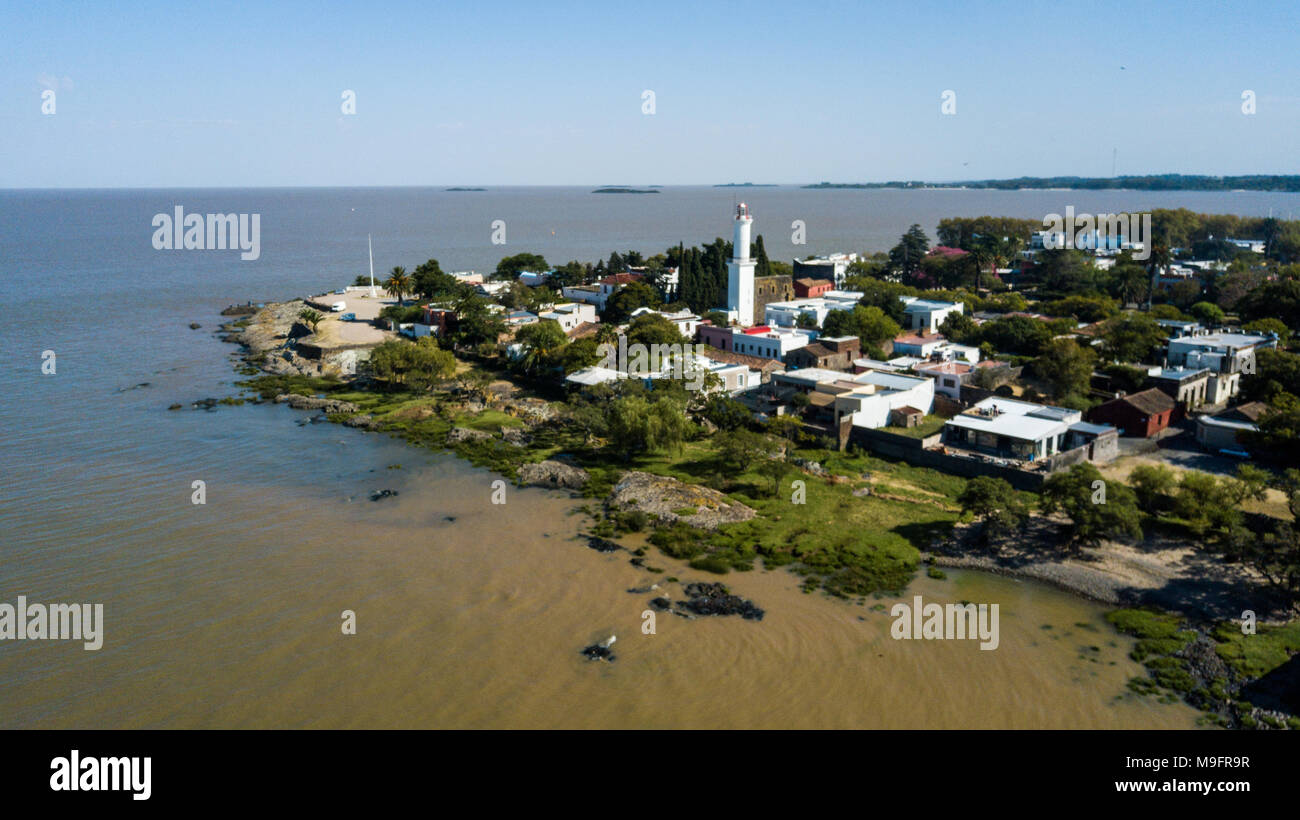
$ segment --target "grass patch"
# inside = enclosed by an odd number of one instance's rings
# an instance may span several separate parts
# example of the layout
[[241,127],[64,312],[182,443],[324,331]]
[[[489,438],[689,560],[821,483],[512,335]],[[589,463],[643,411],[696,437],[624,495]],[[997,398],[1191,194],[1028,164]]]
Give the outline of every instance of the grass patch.
[[880,431],[908,438],[921,439],[938,433],[949,419],[935,415],[926,415],[919,424],[913,427],[901,427],[889,426],[881,428]]
[[1300,620],[1282,626],[1260,625],[1254,635],[1243,635],[1238,624],[1229,621],[1220,624],[1212,630],[1211,635],[1216,642],[1216,653],[1236,671],[1247,677],[1258,678],[1287,662],[1293,652],[1300,651]]
[[1169,656],[1181,651],[1196,638],[1195,632],[1180,629],[1181,619],[1175,615],[1143,609],[1123,609],[1107,613],[1106,619],[1120,631],[1139,638],[1130,655],[1136,661],[1141,662],[1154,656]]

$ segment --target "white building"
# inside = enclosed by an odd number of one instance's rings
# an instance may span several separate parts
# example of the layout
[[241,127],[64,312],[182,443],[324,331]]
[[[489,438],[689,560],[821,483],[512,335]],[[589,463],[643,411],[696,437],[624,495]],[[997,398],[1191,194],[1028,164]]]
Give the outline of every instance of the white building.
[[736,208],[733,241],[733,257],[728,263],[728,277],[727,310],[734,313],[737,323],[746,328],[755,324],[754,309],[754,274],[756,262],[750,258],[750,239],[753,220],[745,203],[740,203]]
[[791,351],[806,346],[816,339],[818,335],[817,331],[804,329],[778,328],[746,332],[739,328],[729,328],[732,332],[730,346],[722,348],[736,353],[784,361],[785,356]]
[[859,386],[839,395],[835,398],[835,419],[837,423],[846,415],[852,416],[852,426],[876,429],[889,425],[891,411],[905,407],[913,408],[925,414],[933,412],[935,382],[931,379],[874,371],[867,371],[852,378]]
[[585,322],[593,323],[598,322],[596,307],[591,303],[570,302],[556,305],[549,310],[539,313],[539,319],[544,320],[555,320],[561,327],[567,334]]
[[889,425],[891,411],[908,406],[926,414],[933,412],[934,396],[934,383],[931,379],[873,370],[855,374],[812,368],[804,369],[773,374],[771,380],[772,384],[793,386],[801,390],[833,395],[834,418],[837,425],[844,416],[852,416],[854,426],[875,429]]
[[849,266],[858,259],[858,255],[854,253],[845,254],[839,253],[802,260],[796,259],[792,260],[793,277],[797,279],[803,277],[830,280],[837,289],[843,286]]
[[562,287],[562,296],[570,300],[594,304],[599,311],[603,311],[609,298],[620,289],[628,284],[639,281],[643,278],[640,274],[628,273],[620,273],[603,278],[593,285],[582,285]]
[[1277,342],[1275,337],[1240,333],[1221,332],[1170,339],[1168,346],[1168,365],[1195,368],[1207,368],[1215,372],[1230,373],[1253,372],[1255,351],[1275,347]]
[[857,305],[864,294],[860,292],[835,290],[829,290],[821,296],[769,303],[765,307],[764,321],[768,326],[795,327],[801,314],[813,320],[818,327],[822,326],[828,314],[833,310],[851,310]]
[[679,333],[692,340],[702,318],[687,309],[674,312],[659,311],[646,307],[636,308],[630,315],[633,320],[642,315],[653,314],[660,316],[677,326]]
[[917,297],[899,296],[905,305],[904,309],[906,328],[925,334],[936,332],[948,315],[952,313],[964,314],[964,304],[960,303],[943,302],[921,299]]
[[1255,253],[1262,254],[1266,251],[1266,241],[1253,239],[1238,239],[1228,238],[1225,241],[1239,248],[1251,251]]
[[1004,457],[1030,461],[1050,457],[1064,450],[1071,425],[1082,422],[1082,412],[1065,408],[1036,404],[991,396],[965,412],[948,420],[943,431],[943,442],[948,445]]

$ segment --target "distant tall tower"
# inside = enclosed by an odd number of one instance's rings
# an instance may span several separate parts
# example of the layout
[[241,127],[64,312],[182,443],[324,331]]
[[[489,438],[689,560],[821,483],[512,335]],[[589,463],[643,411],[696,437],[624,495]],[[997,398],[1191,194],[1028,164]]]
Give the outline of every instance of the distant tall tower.
[[751,326],[755,324],[754,309],[754,285],[755,261],[750,258],[750,241],[752,220],[746,203],[740,203],[736,208],[733,244],[733,257],[728,263],[728,288],[727,309],[735,312],[738,323],[743,326]]

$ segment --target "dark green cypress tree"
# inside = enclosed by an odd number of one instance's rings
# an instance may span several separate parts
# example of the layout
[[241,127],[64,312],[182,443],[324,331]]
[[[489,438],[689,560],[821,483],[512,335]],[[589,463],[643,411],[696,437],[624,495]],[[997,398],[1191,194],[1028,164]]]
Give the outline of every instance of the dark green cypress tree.
[[757,237],[755,259],[756,257],[756,277],[763,277],[771,275],[769,262],[764,245],[763,237],[761,234]]

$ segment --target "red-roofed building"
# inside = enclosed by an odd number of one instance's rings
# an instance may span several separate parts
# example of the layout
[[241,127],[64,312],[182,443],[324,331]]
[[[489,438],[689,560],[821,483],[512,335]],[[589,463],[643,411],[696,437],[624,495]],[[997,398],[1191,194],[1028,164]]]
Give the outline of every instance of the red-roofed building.
[[814,298],[819,297],[834,288],[834,284],[831,280],[808,278],[800,278],[793,281],[794,294],[798,298]]

